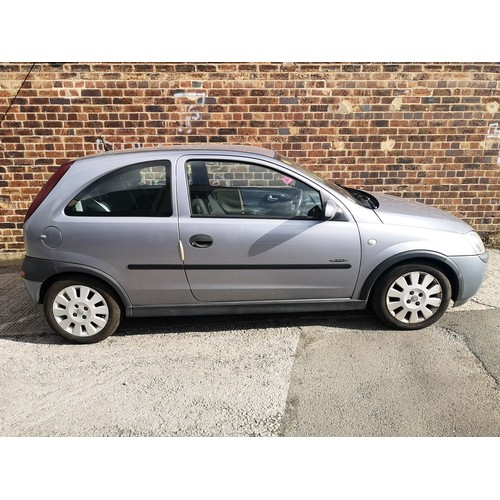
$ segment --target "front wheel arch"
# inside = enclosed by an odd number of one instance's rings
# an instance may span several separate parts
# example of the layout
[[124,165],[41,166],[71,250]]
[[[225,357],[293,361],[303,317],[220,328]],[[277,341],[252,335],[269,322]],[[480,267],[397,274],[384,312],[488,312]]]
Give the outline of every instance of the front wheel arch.
[[365,281],[361,289],[359,296],[361,300],[371,301],[374,286],[381,277],[396,267],[410,264],[421,265],[425,265],[436,268],[446,276],[450,283],[451,287],[451,299],[455,302],[460,295],[462,288],[460,281],[462,275],[458,267],[444,255],[424,251],[416,253],[401,254],[388,259],[380,264],[373,270]]

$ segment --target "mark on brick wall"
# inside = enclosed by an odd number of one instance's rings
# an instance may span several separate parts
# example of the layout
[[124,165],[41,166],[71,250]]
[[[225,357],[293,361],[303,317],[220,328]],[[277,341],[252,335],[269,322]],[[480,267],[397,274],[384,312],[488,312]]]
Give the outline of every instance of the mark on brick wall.
[[174,94],[174,98],[179,98],[187,100],[187,108],[183,119],[184,125],[179,126],[178,131],[180,133],[184,133],[191,134],[193,130],[191,122],[194,121],[200,120],[201,116],[199,108],[205,106],[206,92],[191,92],[179,91]]
[[353,106],[351,102],[347,100],[343,100],[340,104],[338,110],[339,113],[343,114],[343,115],[352,113],[353,111]]
[[105,138],[102,136],[97,139],[95,143],[96,151],[103,151],[103,152],[112,150],[114,148],[113,147],[110,143],[106,142]]
[[499,123],[493,123],[489,125],[487,135],[487,139],[489,139],[500,140],[500,130]]
[[0,196],[0,210],[10,210],[15,208],[15,205],[11,202],[9,197],[4,196]]
[[401,105],[402,107],[403,102],[401,97],[395,97],[397,98],[393,99],[390,105],[390,110],[393,111],[397,111],[401,110]]
[[486,111],[489,113],[494,114],[498,113],[500,108],[500,104],[497,101],[493,101],[486,104]]
[[386,154],[393,150],[395,146],[396,143],[395,140],[391,139],[387,139],[387,140],[382,142],[381,145],[381,150],[385,152]]
[[498,150],[497,157],[497,165],[500,165],[500,127],[499,123],[493,123],[488,126],[488,130],[487,132],[485,141],[482,142],[481,145],[484,149],[490,149],[494,148],[495,143]]
[[6,148],[4,144],[0,143],[0,147],[1,149],[4,153],[6,157],[11,158],[13,157],[12,153],[6,150]]
[[[95,142],[95,148],[97,152],[103,152],[115,150],[131,149],[126,143],[112,143],[108,142],[104,136],[100,136],[102,137],[97,138]],[[138,142],[134,142],[136,143],[132,143],[132,148],[142,148],[144,145]],[[157,146],[158,147],[162,146],[159,143]]]

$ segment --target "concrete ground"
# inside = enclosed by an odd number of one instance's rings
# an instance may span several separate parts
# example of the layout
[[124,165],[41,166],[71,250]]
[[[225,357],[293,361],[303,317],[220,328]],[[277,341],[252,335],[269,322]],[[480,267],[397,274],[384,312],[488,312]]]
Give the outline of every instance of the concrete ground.
[[96,345],[72,345],[50,331],[40,307],[31,302],[15,268],[0,268],[0,436],[500,436],[500,251],[493,249],[486,281],[478,294],[469,304],[448,311],[436,326],[413,332],[390,331],[369,312],[351,313],[144,319],[126,319],[118,332],[108,340]]

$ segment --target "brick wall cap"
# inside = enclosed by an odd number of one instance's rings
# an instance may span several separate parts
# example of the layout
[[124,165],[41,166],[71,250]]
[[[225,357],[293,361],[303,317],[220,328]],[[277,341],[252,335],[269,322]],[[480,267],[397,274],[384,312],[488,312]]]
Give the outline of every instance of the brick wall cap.
[[183,151],[204,153],[205,152],[225,154],[223,153],[230,153],[234,154],[239,153],[259,155],[273,158],[277,158],[277,152],[270,149],[255,146],[243,145],[175,145],[177,146],[172,146],[140,148],[133,148],[114,151],[109,151],[85,156],[79,159],[84,159],[91,158],[124,154],[138,154],[150,152],[155,153],[164,151],[167,152],[183,152]]

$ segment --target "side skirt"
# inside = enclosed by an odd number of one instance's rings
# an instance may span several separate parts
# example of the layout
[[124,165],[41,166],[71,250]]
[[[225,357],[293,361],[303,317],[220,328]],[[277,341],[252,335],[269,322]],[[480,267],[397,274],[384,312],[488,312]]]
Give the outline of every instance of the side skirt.
[[366,308],[368,301],[345,299],[328,299],[324,300],[308,301],[250,302],[234,302],[176,305],[154,306],[134,306],[131,311],[127,311],[127,316],[133,317],[162,316],[212,315],[227,314],[275,313],[297,312],[330,311],[361,310]]

